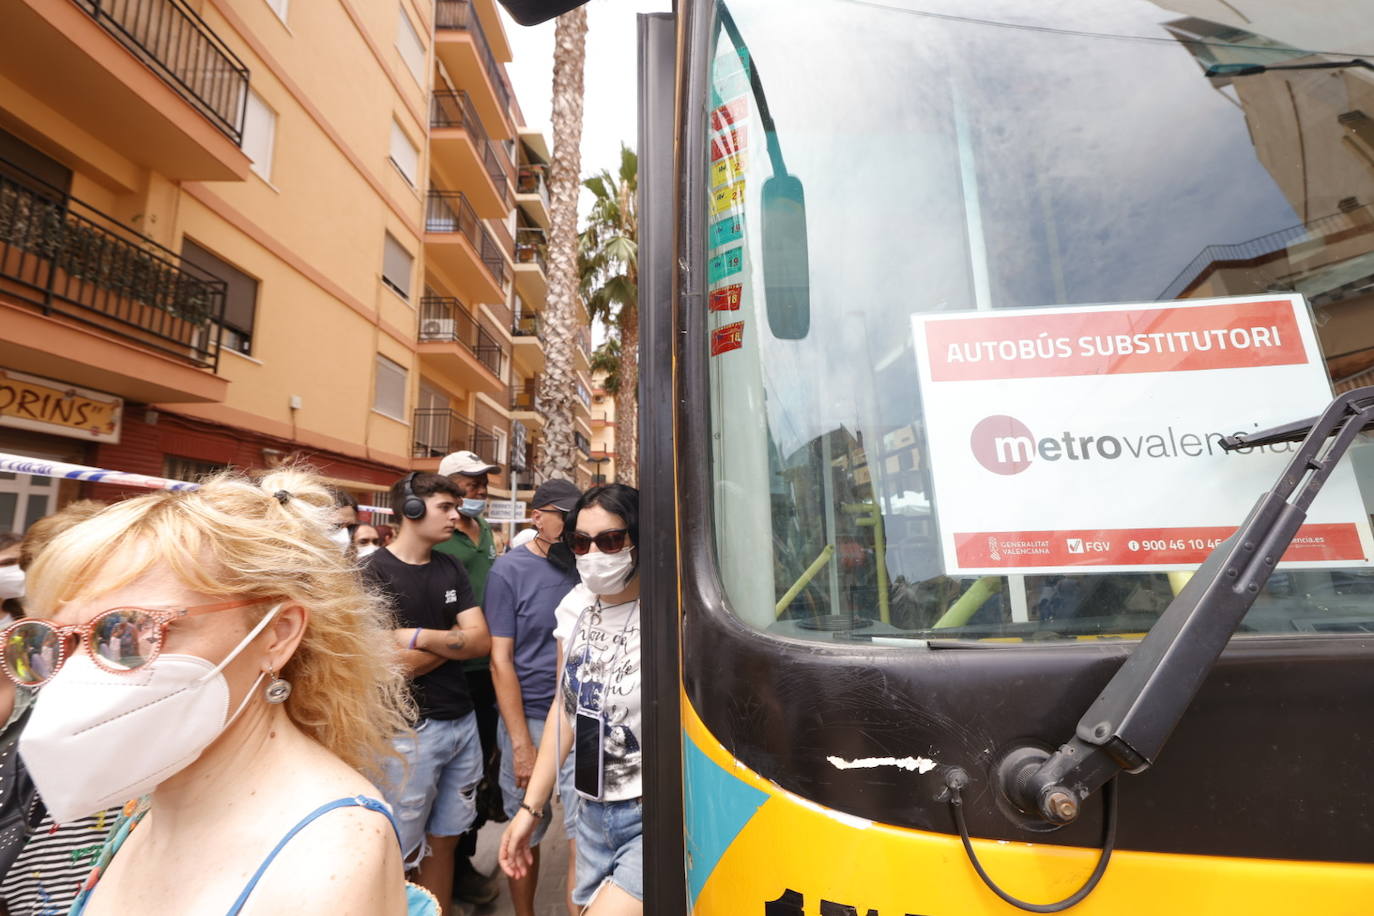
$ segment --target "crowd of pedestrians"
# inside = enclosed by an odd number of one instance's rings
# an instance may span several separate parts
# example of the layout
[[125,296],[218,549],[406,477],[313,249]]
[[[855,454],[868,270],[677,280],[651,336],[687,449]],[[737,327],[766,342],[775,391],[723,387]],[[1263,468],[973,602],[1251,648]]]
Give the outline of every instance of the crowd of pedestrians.
[[256,481],[224,473],[189,491],[158,492],[109,504],[78,502],[33,525],[23,536],[0,534],[0,802],[0,916],[190,913],[449,914],[460,900],[489,903],[504,887],[473,865],[476,832],[485,820],[507,821],[498,856],[515,914],[533,916],[543,840],[558,792],[570,852],[569,873],[543,876],[567,888],[570,914],[642,914],[637,490],[612,483],[581,492],[568,480],[548,480],[533,493],[528,531],[504,553],[485,513],[490,475],[501,469],[469,451],[444,457],[437,473],[412,472],[393,484],[387,524],[366,524],[355,502],[306,469],[281,468]]

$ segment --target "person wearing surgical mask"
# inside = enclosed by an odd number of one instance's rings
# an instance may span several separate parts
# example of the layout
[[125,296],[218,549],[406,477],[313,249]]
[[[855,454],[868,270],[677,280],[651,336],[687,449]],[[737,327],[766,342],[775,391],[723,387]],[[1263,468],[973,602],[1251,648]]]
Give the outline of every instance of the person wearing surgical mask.
[[578,735],[578,750],[573,756],[574,787],[581,797],[576,822],[576,885],[572,898],[586,916],[639,916],[643,913],[640,646],[640,582],[638,572],[638,489],[610,483],[586,490],[566,518],[562,537],[574,556],[581,584],[573,588],[555,610],[559,685],[524,797],[502,838],[499,856],[503,871],[520,881],[535,864],[530,840],[556,785],[556,775]]
[[381,535],[375,527],[367,524],[359,524],[353,534],[352,544],[356,558],[362,560],[369,556],[382,546]]
[[207,480],[195,491],[159,492],[119,502],[52,539],[28,571],[25,618],[5,633],[4,674],[37,695],[18,749],[53,819],[60,823],[129,801],[70,912],[79,916],[229,912],[328,914],[349,911],[401,916],[412,905],[438,912],[433,900],[405,884],[395,824],[370,777],[381,775],[392,737],[407,730],[411,709],[395,658],[390,616],[383,597],[366,590],[345,558],[326,547],[334,500],[320,478],[299,469],[271,471],[259,484],[227,473]]

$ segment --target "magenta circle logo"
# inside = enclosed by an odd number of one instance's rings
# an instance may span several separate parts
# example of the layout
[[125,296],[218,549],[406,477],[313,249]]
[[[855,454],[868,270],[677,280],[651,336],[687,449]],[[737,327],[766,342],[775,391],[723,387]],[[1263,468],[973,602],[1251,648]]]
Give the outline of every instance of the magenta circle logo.
[[1020,473],[1029,467],[1035,454],[1035,440],[1028,427],[1016,418],[1005,415],[993,415],[982,420],[973,428],[970,438],[970,445],[974,456],[983,467],[996,474],[1009,475]]

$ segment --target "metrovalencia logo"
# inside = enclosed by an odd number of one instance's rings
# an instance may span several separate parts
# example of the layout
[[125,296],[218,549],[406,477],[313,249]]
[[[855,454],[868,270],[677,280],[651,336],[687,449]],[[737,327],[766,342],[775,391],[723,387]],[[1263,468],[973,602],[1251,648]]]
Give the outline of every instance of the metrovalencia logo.
[[1293,451],[1298,443],[1283,443],[1228,452],[1219,445],[1224,434],[1217,432],[1179,432],[1169,425],[1162,431],[1149,432],[1121,430],[1085,435],[1067,429],[1052,436],[1037,436],[1022,420],[1006,415],[991,415],[975,424],[970,437],[970,449],[979,464],[992,473],[1005,476],[1018,474],[1028,469],[1034,461],[1069,462],[1133,460],[1184,459],[1255,452],[1286,453]]

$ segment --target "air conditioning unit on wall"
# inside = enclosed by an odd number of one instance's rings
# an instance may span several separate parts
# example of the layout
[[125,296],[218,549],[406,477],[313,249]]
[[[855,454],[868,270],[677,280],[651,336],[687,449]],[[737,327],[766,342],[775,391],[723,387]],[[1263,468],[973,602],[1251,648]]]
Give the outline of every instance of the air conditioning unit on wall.
[[452,339],[454,336],[455,320],[451,318],[447,319],[426,319],[421,322],[420,335],[422,339]]

